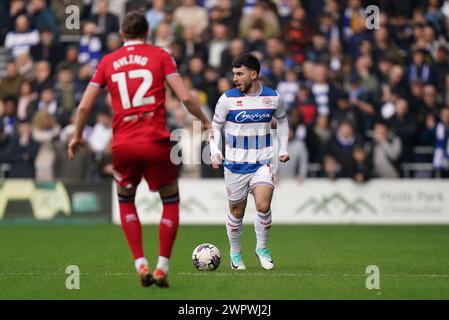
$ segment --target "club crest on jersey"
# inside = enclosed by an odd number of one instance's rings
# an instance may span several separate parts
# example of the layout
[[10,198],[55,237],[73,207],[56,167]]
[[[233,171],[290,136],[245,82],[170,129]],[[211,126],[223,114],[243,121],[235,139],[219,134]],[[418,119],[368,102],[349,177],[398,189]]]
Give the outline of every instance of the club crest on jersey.
[[272,102],[271,98],[267,97],[266,96],[263,100],[263,104],[266,105],[271,105],[272,103]]
[[243,101],[241,100],[237,100],[236,102],[236,106],[243,106]]

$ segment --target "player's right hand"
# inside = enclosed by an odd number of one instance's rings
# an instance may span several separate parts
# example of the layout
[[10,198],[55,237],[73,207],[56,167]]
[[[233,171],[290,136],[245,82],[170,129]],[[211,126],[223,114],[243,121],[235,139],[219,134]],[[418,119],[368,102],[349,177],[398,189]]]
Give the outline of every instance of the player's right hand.
[[211,162],[212,166],[214,169],[218,169],[220,165],[224,159],[222,153],[220,152],[218,153],[216,153],[211,156]]
[[210,121],[204,121],[206,122],[202,122],[202,128],[204,132],[205,130],[205,132],[211,129],[212,129],[212,127]]
[[76,151],[78,147],[82,149],[83,147],[83,140],[82,138],[72,137],[69,143],[68,148],[68,156],[70,160],[73,160],[75,156]]

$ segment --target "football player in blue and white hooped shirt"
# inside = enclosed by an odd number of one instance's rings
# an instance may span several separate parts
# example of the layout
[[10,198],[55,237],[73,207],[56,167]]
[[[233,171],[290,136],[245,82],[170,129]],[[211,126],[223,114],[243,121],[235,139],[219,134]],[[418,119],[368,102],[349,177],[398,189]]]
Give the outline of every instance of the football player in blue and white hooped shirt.
[[[213,168],[217,169],[224,159],[224,174],[230,209],[226,223],[227,233],[230,244],[231,265],[233,269],[245,269],[245,265],[242,259],[240,240],[242,229],[242,222],[247,202],[247,196],[250,191],[254,195],[257,213],[254,223],[257,241],[256,253],[263,268],[268,270],[273,268],[274,264],[266,245],[271,225],[271,211],[270,206],[274,188],[274,177],[272,169],[272,160],[274,153],[272,137],[270,133],[272,118],[277,118],[277,131],[279,138],[279,161],[285,162],[290,159],[287,149],[289,128],[285,109],[277,92],[271,88],[261,85],[258,79],[260,64],[256,57],[250,54],[245,54],[233,61],[233,68],[235,88],[224,93],[218,101],[212,123],[214,133],[210,139],[211,159]],[[222,127],[224,128],[226,147],[225,160],[218,146]]]

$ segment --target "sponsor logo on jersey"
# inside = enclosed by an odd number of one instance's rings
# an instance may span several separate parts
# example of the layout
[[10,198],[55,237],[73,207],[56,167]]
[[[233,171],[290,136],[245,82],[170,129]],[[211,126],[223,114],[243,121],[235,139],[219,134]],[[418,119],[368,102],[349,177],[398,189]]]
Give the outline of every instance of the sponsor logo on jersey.
[[266,122],[270,122],[274,111],[274,109],[254,109],[252,110],[231,110],[228,115],[227,120],[232,122],[239,123],[249,123]]

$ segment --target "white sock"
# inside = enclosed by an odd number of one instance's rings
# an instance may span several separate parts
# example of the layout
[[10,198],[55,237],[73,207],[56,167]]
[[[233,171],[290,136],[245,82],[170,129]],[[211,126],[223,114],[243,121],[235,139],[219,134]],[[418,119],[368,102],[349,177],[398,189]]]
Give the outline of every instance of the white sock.
[[169,259],[165,257],[161,256],[158,256],[158,260],[156,268],[158,268],[162,269],[165,273],[168,273],[169,269]]
[[144,265],[148,266],[148,262],[146,258],[145,257],[141,257],[135,260],[135,266],[137,271],[139,271],[139,266],[143,264]]
[[231,253],[241,252],[240,237],[241,239],[242,229],[242,224],[243,218],[236,218],[229,213],[227,216],[226,225],[227,233],[230,244],[230,248]]
[[266,247],[266,243],[268,239],[269,233],[271,226],[272,219],[271,210],[270,211],[266,213],[262,213],[258,212],[254,221],[254,224],[257,242],[257,249],[267,248]]

